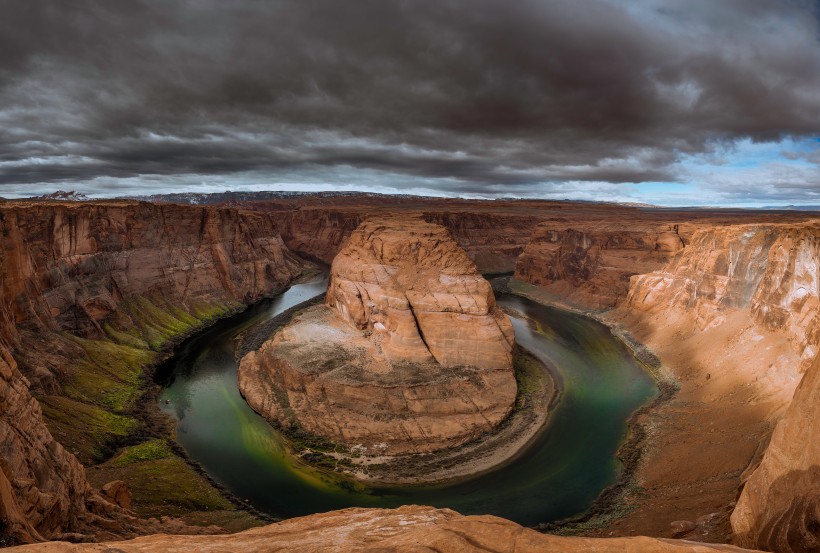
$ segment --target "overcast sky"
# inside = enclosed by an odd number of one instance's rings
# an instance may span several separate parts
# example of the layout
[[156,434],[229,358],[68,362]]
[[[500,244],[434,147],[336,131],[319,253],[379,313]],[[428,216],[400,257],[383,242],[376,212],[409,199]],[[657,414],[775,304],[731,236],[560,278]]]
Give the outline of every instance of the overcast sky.
[[241,0],[3,0],[0,21],[0,197],[18,197],[71,189],[96,197],[185,191],[260,190],[356,190],[484,197],[506,196],[635,201],[672,205],[747,205],[820,204],[820,10],[816,1],[788,0]]

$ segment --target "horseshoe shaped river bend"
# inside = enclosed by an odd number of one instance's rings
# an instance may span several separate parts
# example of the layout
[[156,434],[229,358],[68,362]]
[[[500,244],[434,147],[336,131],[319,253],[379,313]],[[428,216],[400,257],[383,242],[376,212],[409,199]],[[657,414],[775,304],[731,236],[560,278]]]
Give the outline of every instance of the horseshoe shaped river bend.
[[218,482],[262,512],[284,518],[354,506],[371,507],[394,507],[408,503],[451,508],[465,514],[495,514],[527,526],[561,519],[586,511],[603,489],[616,481],[622,468],[615,455],[625,436],[630,415],[657,395],[657,386],[623,343],[602,324],[590,318],[545,306],[514,295],[499,294],[496,301],[510,312],[518,343],[556,370],[564,388],[545,428],[513,461],[464,481],[434,486],[371,487],[333,479],[303,465],[286,452],[282,437],[248,406],[238,391],[234,341],[238,334],[326,291],[326,277],[320,276],[293,286],[282,294],[212,326],[185,343],[174,357],[157,375],[164,387],[159,398],[160,408],[177,419],[177,442]]

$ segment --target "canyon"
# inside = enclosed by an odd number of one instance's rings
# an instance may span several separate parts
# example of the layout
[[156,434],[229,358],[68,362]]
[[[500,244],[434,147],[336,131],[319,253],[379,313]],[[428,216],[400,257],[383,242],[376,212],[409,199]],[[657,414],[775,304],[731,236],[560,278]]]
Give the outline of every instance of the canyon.
[[[653,371],[679,389],[671,398],[637,414],[632,427],[645,435],[633,481],[636,491],[620,499],[628,507],[620,515],[580,530],[588,537],[559,537],[541,534],[493,517],[462,517],[450,511],[408,506],[394,511],[350,510],[302,518],[226,536],[151,536],[110,546],[126,551],[227,549],[271,546],[322,551],[348,543],[352,547],[383,547],[387,535],[394,550],[420,550],[419,542],[443,550],[521,550],[525,549],[671,551],[738,550],[666,538],[673,536],[778,551],[815,551],[818,547],[817,409],[818,379],[818,224],[809,213],[726,210],[675,210],[565,202],[342,198],[329,204],[318,195],[216,206],[134,202],[5,202],[0,208],[3,226],[0,391],[0,530],[10,544],[53,539],[115,540],[153,532],[216,532],[221,530],[167,519],[149,521],[94,490],[82,465],[104,464],[134,436],[143,423],[135,410],[144,392],[143,374],[186,335],[213,320],[280,291],[317,261],[349,260],[334,269],[327,304],[349,329],[372,331],[363,347],[373,347],[378,324],[410,329],[408,313],[384,320],[367,311],[359,283],[373,285],[361,271],[363,253],[355,249],[357,227],[388,211],[444,227],[469,257],[457,256],[462,276],[467,260],[483,273],[514,273],[510,286],[516,293],[595,316],[629,340],[647,345],[661,361]],[[385,355],[417,360],[426,353],[437,360],[435,339],[425,346],[426,333],[405,332],[403,341],[388,344]],[[103,550],[110,545],[43,544],[29,547],[45,551]],[[510,346],[501,325],[494,342]],[[495,368],[502,356],[484,355]],[[294,544],[294,531],[306,537]],[[415,303],[427,306],[425,293]]]

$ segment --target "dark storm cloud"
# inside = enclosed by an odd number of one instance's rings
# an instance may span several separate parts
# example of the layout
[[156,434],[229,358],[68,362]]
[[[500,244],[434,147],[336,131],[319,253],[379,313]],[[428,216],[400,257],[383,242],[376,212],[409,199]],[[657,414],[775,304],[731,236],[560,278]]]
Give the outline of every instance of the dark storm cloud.
[[675,180],[679,155],[697,153],[744,138],[760,141],[820,134],[820,53],[816,4],[794,0],[647,0],[627,3],[599,0],[416,0],[150,1],[5,0],[0,21],[0,184],[10,186],[146,176],[258,174],[272,176],[314,171],[334,171],[340,181],[362,169],[419,179],[472,191],[526,188],[535,183],[571,181],[633,182]]

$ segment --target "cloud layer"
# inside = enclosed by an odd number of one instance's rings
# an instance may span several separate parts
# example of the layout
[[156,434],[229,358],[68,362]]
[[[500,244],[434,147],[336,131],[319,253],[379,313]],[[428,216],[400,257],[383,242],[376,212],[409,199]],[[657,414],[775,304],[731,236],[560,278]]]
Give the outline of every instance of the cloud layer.
[[[38,1],[8,0],[0,20],[0,195],[14,195],[56,186],[106,192],[155,192],[163,183],[300,184],[354,185],[365,181],[395,189],[428,189],[457,194],[564,194],[640,190],[631,183],[709,181],[709,174],[693,172],[684,160],[714,160],[742,142],[779,144],[786,136],[798,141],[820,135],[820,52],[817,3],[797,0],[644,0],[627,3],[605,0],[358,0],[350,3],[333,0],[179,0]],[[784,198],[803,200],[819,187],[816,148],[785,154]],[[721,171],[721,179],[703,184],[732,197],[732,185]]]

